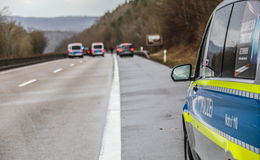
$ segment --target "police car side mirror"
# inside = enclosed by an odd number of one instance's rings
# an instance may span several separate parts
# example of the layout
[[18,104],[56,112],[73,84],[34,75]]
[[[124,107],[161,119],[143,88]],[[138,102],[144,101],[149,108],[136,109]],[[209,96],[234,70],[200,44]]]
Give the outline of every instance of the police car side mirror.
[[192,65],[190,64],[183,64],[185,65],[181,65],[174,67],[176,68],[173,68],[171,76],[172,80],[176,82],[181,81],[189,81],[193,78],[191,76],[192,70]]

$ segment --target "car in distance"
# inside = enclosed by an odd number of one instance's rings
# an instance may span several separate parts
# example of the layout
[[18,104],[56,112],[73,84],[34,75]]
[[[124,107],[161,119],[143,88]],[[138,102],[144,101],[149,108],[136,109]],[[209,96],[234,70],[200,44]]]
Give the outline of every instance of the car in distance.
[[99,56],[104,56],[105,52],[104,44],[101,42],[94,42],[96,43],[92,43],[91,48],[91,52],[92,56],[96,56],[101,55]]
[[83,57],[84,51],[84,45],[83,47],[82,43],[72,43],[68,45],[68,57]]
[[192,81],[188,90],[183,110],[184,148],[186,160],[260,160],[260,58],[260,46],[260,1],[256,0],[224,0],[214,11],[207,26],[197,59],[194,76],[191,76],[192,70],[191,64],[186,64],[175,67],[172,72],[172,79],[177,82],[180,81]]
[[84,55],[90,55],[91,52],[89,48],[85,46],[84,49]]
[[118,54],[120,57],[125,56],[129,56],[133,57],[134,55],[134,47],[132,43],[122,43],[118,49]]

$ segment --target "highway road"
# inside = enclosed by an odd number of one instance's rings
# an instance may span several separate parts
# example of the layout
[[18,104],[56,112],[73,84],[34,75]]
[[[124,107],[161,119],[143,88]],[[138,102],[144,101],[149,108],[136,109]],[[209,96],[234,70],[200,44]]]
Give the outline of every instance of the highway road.
[[7,160],[87,160],[183,160],[183,136],[181,122],[181,110],[188,83],[173,83],[170,77],[171,69],[162,65],[140,57],[128,58],[116,58],[116,56],[107,55],[103,57],[90,57],[58,60],[0,72],[0,160]]

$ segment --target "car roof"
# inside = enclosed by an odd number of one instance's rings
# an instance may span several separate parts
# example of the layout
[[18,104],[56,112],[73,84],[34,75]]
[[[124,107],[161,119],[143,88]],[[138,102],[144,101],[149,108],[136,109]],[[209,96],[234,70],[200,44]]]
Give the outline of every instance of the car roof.
[[93,42],[92,45],[105,45],[101,42]]
[[83,46],[82,43],[71,43],[67,46]]
[[[246,1],[244,0],[223,0],[216,8],[214,12],[219,9],[223,7],[232,3],[243,1]],[[256,1],[254,0],[246,0],[249,1]]]
[[120,46],[127,45],[134,45],[131,43],[121,43]]

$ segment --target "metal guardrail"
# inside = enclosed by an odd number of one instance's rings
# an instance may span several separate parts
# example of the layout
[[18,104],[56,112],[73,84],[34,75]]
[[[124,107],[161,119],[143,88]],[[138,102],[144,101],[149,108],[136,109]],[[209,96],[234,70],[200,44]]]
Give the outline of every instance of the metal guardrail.
[[19,58],[1,59],[0,60],[0,71],[15,68],[30,65],[45,62],[60,59],[65,58],[68,56],[65,54],[46,54],[44,55],[29,57]]
[[136,50],[135,53],[135,55],[137,55],[141,57],[150,58],[149,53],[149,52],[145,50],[143,51]]

